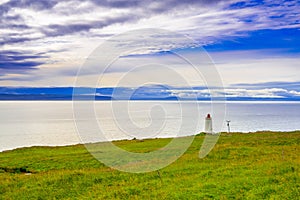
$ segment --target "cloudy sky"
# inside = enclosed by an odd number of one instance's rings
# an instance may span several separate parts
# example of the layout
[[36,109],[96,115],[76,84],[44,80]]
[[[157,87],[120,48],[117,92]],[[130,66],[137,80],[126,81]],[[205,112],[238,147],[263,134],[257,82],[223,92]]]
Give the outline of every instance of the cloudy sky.
[[[86,66],[86,60],[97,47],[106,41],[128,31],[143,29],[162,29],[187,36],[196,43],[183,40],[172,40],[172,45],[164,45],[175,35],[164,36],[160,48],[144,51],[142,55],[133,54],[119,57],[112,70],[107,70],[102,81],[97,87],[106,87],[127,86],[118,84],[125,72],[129,70],[128,66],[140,66],[146,63],[158,63],[171,68],[167,70],[157,68],[147,68],[143,71],[133,71],[131,78],[135,79],[134,73],[138,78],[148,77],[152,73],[168,76],[170,70],[174,70],[188,80],[187,85],[201,88],[207,81],[195,76],[191,68],[182,62],[178,62],[167,52],[178,52],[190,58],[197,58],[203,54],[202,46],[208,53],[223,82],[228,97],[270,97],[274,98],[289,97],[300,97],[300,91],[300,2],[295,0],[248,0],[244,1],[234,0],[192,0],[188,1],[176,0],[166,0],[162,1],[150,0],[90,0],[86,1],[66,0],[0,0],[0,87],[56,87],[75,86],[76,75],[80,67]],[[176,80],[176,84],[166,83],[175,88],[168,88],[169,94],[182,96],[207,94],[205,88],[194,91],[189,91],[184,84],[180,85]],[[80,80],[91,80],[91,76],[100,76],[94,70],[87,70],[91,73],[80,73]],[[109,53],[114,48],[101,50]],[[154,35],[155,41],[160,36]],[[179,92],[178,87],[184,88]],[[135,39],[129,38],[129,42]],[[135,84],[141,83],[137,80]]]

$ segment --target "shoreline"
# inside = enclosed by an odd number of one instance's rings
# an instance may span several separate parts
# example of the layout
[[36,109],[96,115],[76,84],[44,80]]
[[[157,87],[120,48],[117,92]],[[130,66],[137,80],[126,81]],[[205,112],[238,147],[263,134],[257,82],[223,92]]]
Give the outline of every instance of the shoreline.
[[[0,154],[2,153],[14,151],[19,151],[24,149],[37,148],[57,148],[72,147],[80,145],[86,145],[83,143],[76,143],[72,144],[52,145],[39,145],[23,146],[9,149],[1,150],[0,149]],[[253,134],[276,134],[291,133],[295,133],[300,132],[300,130],[286,131],[278,131],[260,130],[262,131],[248,132],[232,132],[228,133],[226,132],[222,132],[220,133],[220,137],[223,136],[231,135],[235,135],[237,134],[241,135],[246,134],[244,135]],[[153,140],[168,139],[172,139],[176,137],[162,137],[160,138],[140,138],[124,139],[120,139],[108,141],[103,141],[87,143],[85,144],[95,144],[99,143],[116,142],[125,142],[136,141]],[[188,137],[205,136],[205,133],[203,132],[200,133],[195,135],[191,135],[183,136],[181,137]]]

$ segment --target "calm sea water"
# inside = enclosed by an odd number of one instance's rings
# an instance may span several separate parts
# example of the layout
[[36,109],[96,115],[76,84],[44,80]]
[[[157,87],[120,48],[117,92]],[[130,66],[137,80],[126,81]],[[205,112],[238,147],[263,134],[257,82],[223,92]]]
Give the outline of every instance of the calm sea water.
[[[99,141],[99,137],[95,137],[89,133],[101,132],[105,135],[105,139],[100,140],[110,140],[140,138],[171,137],[179,135],[189,135],[198,133],[203,131],[204,119],[207,113],[213,113],[210,102],[198,102],[198,118],[195,118],[195,102],[160,102],[142,101],[132,102],[128,104],[128,109],[124,106],[124,102],[114,102],[113,107],[114,112],[112,112],[111,102],[100,101],[95,103],[94,108],[94,115],[98,122],[99,130],[91,130],[93,121],[89,118],[85,117],[75,120],[73,106],[72,102],[60,101],[55,102],[51,101],[34,102],[26,101],[2,101],[0,104],[0,151],[26,146],[43,145],[54,146],[75,144],[89,141],[92,142]],[[227,102],[225,117],[212,116],[214,125],[218,122],[225,120],[230,120],[230,126],[232,131],[237,132],[252,132],[261,130],[286,131],[300,130],[300,102]],[[227,131],[226,123],[222,123],[221,131]],[[76,126],[79,126],[80,132],[77,131]]]

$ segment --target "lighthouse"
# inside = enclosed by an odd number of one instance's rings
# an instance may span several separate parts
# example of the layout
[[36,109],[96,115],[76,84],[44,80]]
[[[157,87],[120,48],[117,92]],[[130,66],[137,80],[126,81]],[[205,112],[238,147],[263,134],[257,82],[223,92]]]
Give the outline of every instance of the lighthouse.
[[213,134],[212,121],[212,119],[210,115],[211,114],[207,114],[207,117],[205,119],[205,131],[204,132],[208,134]]

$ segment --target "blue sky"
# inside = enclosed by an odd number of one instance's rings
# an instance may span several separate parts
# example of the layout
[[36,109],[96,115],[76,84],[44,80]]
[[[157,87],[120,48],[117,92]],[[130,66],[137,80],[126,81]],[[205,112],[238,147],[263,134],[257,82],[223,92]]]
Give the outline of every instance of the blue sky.
[[[164,90],[152,90],[147,86],[149,93],[174,96],[186,97],[207,95],[205,88],[205,80],[197,80],[192,71],[183,64],[179,64],[166,53],[163,54],[159,51],[170,52],[178,52],[191,57],[197,57],[204,47],[213,61],[221,77],[227,97],[283,99],[297,99],[300,95],[300,74],[299,70],[300,56],[300,1],[267,0],[263,1],[251,0],[244,1],[234,0],[223,1],[217,0],[182,1],[178,0],[155,1],[147,0],[143,1],[135,0],[106,0],[100,1],[92,0],[84,1],[68,0],[62,1],[56,0],[42,1],[26,0],[0,0],[0,85],[4,88],[11,87],[9,91],[14,92],[12,88],[29,87],[45,88],[43,87],[73,87],[78,69],[98,46],[111,37],[128,31],[146,28],[161,28],[185,35],[197,42],[197,46],[181,41],[175,41],[171,46],[165,45],[167,40],[161,43],[162,47],[145,53],[141,56],[121,57],[113,69],[106,72],[102,82],[97,87],[138,87],[142,85],[118,85],[119,81],[130,65],[140,66],[144,63],[156,62],[176,68],[176,72],[186,77],[189,86],[203,88],[198,90],[190,91],[186,85],[168,85],[168,93]],[[136,77],[146,77],[150,74],[146,70],[142,72],[136,72]],[[92,71],[79,78],[89,80],[94,75]],[[168,72],[158,71],[152,73],[161,73],[168,77]]]

